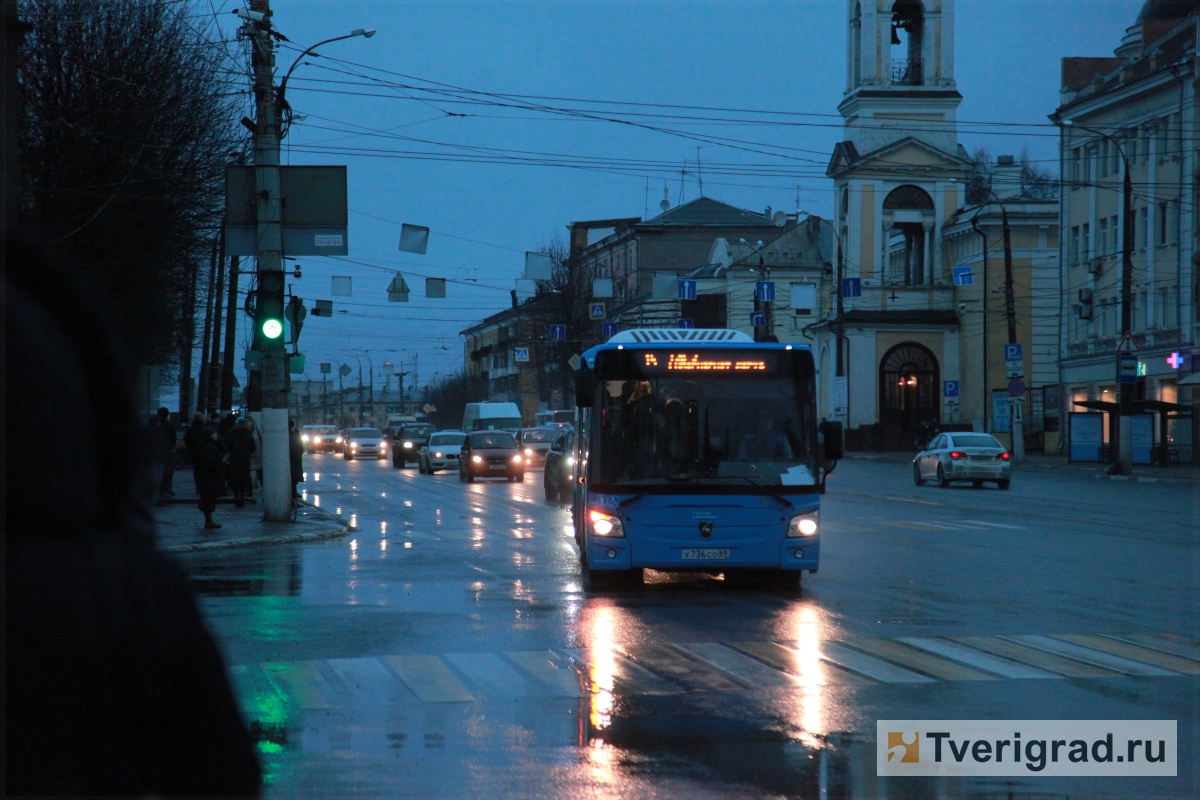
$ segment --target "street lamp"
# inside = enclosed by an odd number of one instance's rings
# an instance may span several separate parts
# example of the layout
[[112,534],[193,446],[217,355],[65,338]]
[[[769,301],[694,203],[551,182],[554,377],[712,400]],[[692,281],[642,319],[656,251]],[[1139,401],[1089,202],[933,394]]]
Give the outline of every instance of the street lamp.
[[[1123,168],[1123,236],[1121,290],[1122,318],[1122,343],[1131,338],[1132,320],[1132,290],[1133,272],[1132,257],[1133,243],[1132,180],[1128,158],[1118,139],[1102,131],[1076,123],[1069,119],[1055,120],[1062,126],[1067,128],[1076,127],[1097,135],[1112,143],[1121,157]],[[1120,474],[1130,474],[1132,470],[1132,440],[1131,421],[1134,384],[1122,382],[1120,355],[1118,355],[1116,368],[1119,391],[1119,413],[1117,455],[1114,471]]]
[[[762,250],[764,244],[762,240],[758,240],[756,245],[752,245],[744,238],[740,238],[740,243],[750,249],[753,253],[757,254],[759,259],[758,266],[764,268],[764,279],[770,281],[770,268],[765,266],[765,260]],[[765,323],[766,336],[771,336],[773,332],[773,303],[767,301],[765,311]],[[755,300],[756,312],[758,309],[759,301],[756,293]],[[754,273],[755,271],[753,267],[748,267],[749,272]],[[745,262],[743,258],[739,263]]]
[[[286,112],[288,119],[288,127],[290,128],[292,117],[291,108],[286,99],[286,91],[288,80],[303,58],[308,54],[319,55],[314,53],[316,49],[326,44],[359,36],[370,38],[376,34],[376,29],[360,29],[353,30],[350,34],[330,38],[319,42],[309,47],[300,54],[289,68],[276,91],[276,109]],[[286,130],[281,133],[280,138],[286,135]]]

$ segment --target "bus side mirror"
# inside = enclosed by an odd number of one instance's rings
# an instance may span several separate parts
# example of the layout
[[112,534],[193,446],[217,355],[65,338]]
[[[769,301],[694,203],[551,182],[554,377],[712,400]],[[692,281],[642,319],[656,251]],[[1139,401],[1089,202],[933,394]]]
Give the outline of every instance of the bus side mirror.
[[824,456],[827,461],[834,461],[842,459],[844,455],[844,440],[842,423],[837,421],[824,421],[818,426],[818,430],[824,439]]
[[582,365],[576,376],[575,395],[576,406],[582,408],[591,407],[593,404],[595,388],[595,379],[594,372],[588,367]]

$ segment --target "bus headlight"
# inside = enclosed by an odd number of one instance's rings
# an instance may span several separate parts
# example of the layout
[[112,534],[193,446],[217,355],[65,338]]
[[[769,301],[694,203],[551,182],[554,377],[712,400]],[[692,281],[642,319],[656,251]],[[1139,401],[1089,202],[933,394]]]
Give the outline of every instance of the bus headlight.
[[618,517],[596,510],[591,510],[589,514],[592,530],[597,536],[607,537],[611,538],[616,537],[623,538],[625,534],[622,523]]
[[807,537],[816,536],[819,531],[819,511],[816,510],[793,516],[788,524],[787,537]]

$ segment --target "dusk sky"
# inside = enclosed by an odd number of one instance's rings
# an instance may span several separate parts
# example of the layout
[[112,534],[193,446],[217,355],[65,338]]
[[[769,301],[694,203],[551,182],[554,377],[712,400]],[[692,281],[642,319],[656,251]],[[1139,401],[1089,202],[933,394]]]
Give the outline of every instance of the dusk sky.
[[[830,213],[832,184],[823,173],[842,128],[836,108],[845,87],[845,2],[819,2],[514,3],[275,2],[273,23],[297,48],[279,50],[278,78],[308,44],[358,28],[375,28],[377,35],[329,44],[294,72],[287,97],[304,122],[294,125],[284,145],[284,164],[348,164],[350,198],[350,259],[300,258],[304,277],[292,285],[310,308],[316,299],[332,299],[344,314],[308,319],[300,341],[313,379],[322,361],[355,365],[348,348],[367,348],[377,371],[385,360],[410,365],[418,354],[421,385],[462,367],[461,329],[509,305],[509,291],[523,270],[523,253],[564,235],[571,220],[656,215],[666,187],[672,206],[704,194],[743,208]],[[969,151],[984,145],[994,154],[1027,152],[1057,173],[1056,132],[1045,119],[1058,103],[1060,58],[1071,55],[1109,56],[1142,4],[1139,0],[1029,2],[962,0],[956,10],[956,80],[964,99],[959,111],[960,141]],[[429,226],[434,232],[424,257],[397,251],[401,221]],[[391,270],[402,271],[413,291],[410,303],[387,303]],[[424,298],[424,275],[450,279],[446,300]],[[352,276],[354,296],[330,298],[330,277]],[[218,18],[229,39],[237,23],[225,3]],[[244,52],[231,44],[230,68],[245,63]]]

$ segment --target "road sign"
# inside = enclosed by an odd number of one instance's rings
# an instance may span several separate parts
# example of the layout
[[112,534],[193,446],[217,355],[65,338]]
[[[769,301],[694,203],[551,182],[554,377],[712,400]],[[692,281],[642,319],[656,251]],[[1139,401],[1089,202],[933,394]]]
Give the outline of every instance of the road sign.
[[846,415],[848,408],[848,378],[845,376],[834,376],[833,381],[832,402],[834,415]]
[[775,298],[775,281],[760,281],[755,283],[755,299],[761,302],[774,302]]
[[1020,397],[1025,391],[1026,387],[1024,382],[1019,378],[1015,378],[1010,381],[1007,388],[1010,396],[1015,397]]
[[948,380],[943,382],[943,394],[945,398],[954,397],[956,398],[960,396],[960,382],[955,380]]
[[316,300],[312,315],[315,317],[331,317],[333,312],[333,305],[332,301],[326,300]]
[[973,285],[973,272],[972,267],[967,266],[952,267],[953,284],[957,286],[962,286]]
[[427,414],[436,411],[436,407],[434,405],[426,403],[423,407],[423,409]]
[[1003,351],[1006,370],[1006,377],[1011,378],[1017,378],[1024,375],[1023,347],[1020,343],[1010,343],[1003,346]]
[[841,282],[842,294],[843,298],[849,298],[860,297],[862,293],[860,278],[843,278]]
[[347,376],[352,372],[351,368],[346,364],[342,364],[339,369],[339,373],[344,377]]
[[1009,399],[1010,418],[1012,423],[1023,423],[1023,411],[1024,405],[1023,401],[1015,397]]
[[576,355],[572,355],[568,361],[569,366],[574,370],[578,370],[582,362],[581,358],[577,353]]
[[1010,343],[1004,345],[1004,360],[1007,362],[1023,362],[1023,346],[1019,343]]
[[1138,362],[1135,356],[1123,355],[1119,357],[1119,382],[1123,384],[1136,384],[1138,375]]
[[566,326],[559,324],[550,326],[550,336],[551,340],[566,340]]
[[678,280],[678,300],[695,300],[697,297],[697,280]]
[[530,359],[529,352],[529,348],[515,348],[514,353],[515,362],[528,362]]
[[761,311],[751,312],[750,318],[752,327],[766,327],[766,313]]
[[607,322],[603,324],[602,335],[604,339],[609,339],[615,336],[618,332],[618,324],[614,322]]
[[331,363],[320,363],[320,374],[330,374],[332,371],[332,367]]
[[694,322],[692,318],[681,318],[679,321],[678,327],[682,329],[694,329]]
[[589,309],[590,319],[594,321],[601,321],[606,319],[606,302],[591,302],[589,305]]
[[395,273],[394,277],[387,290],[389,302],[409,302],[410,289],[403,277],[400,273]]
[[1138,348],[1132,336],[1131,332],[1126,331],[1123,336],[1121,342],[1117,349],[1117,353],[1133,353],[1138,352]]

